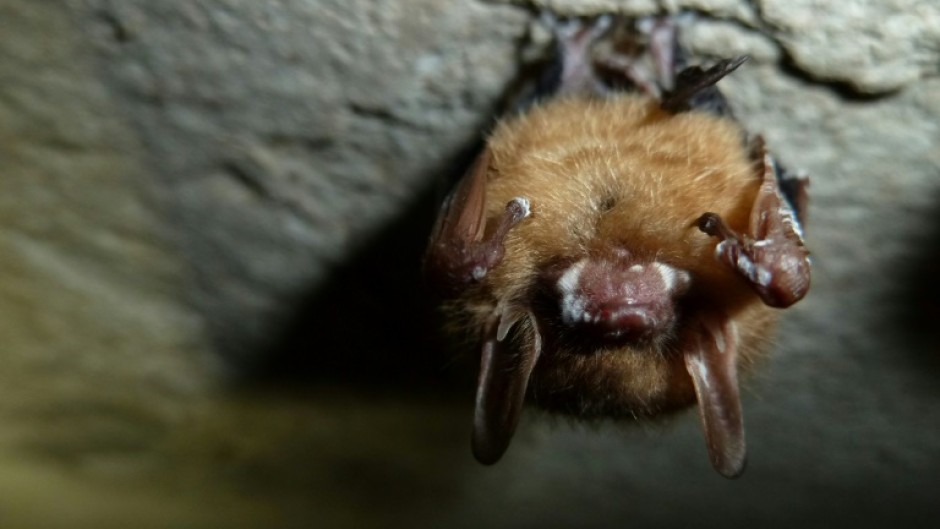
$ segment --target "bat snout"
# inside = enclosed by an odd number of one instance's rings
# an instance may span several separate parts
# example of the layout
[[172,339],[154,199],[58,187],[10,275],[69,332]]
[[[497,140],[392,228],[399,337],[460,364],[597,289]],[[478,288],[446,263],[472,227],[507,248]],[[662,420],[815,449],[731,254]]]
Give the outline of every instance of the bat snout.
[[572,326],[593,334],[599,334],[606,339],[619,339],[638,340],[656,336],[671,326],[673,310],[671,306],[629,303],[622,300],[611,300],[601,304],[589,305],[583,313],[582,321],[570,322]]
[[628,259],[585,258],[572,264],[562,271],[555,284],[560,318],[563,324],[575,330],[611,339],[640,340],[654,337],[670,329],[675,321],[674,299],[687,289],[689,279],[687,273],[657,262],[645,263],[632,262]]

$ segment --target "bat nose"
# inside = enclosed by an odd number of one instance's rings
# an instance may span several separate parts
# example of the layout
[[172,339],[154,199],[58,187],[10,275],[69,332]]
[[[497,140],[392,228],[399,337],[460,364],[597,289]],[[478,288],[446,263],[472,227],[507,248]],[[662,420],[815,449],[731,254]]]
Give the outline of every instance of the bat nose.
[[628,340],[650,338],[666,331],[673,323],[675,311],[673,301],[678,276],[663,266],[654,263],[640,264],[628,260],[596,259],[589,258],[580,261],[567,268],[556,283],[562,322],[574,330],[606,338]]
[[592,303],[586,303],[581,322],[572,322],[580,329],[609,338],[638,339],[654,336],[665,330],[671,322],[672,309],[668,306],[664,307],[649,303],[633,303],[627,300],[619,299],[601,301],[597,300]]

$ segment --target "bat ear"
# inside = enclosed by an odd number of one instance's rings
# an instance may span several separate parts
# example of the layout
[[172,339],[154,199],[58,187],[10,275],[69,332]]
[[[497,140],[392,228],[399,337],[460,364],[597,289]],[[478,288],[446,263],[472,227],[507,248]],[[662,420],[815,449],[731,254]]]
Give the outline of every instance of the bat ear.
[[706,315],[693,322],[687,333],[683,351],[686,367],[693,381],[710,460],[714,468],[725,477],[732,478],[739,476],[743,472],[746,461],[746,443],[736,370],[737,342],[737,332],[734,322],[725,316]]
[[[480,463],[489,465],[497,462],[507,449],[519,421],[530,376],[541,352],[541,337],[537,322],[533,314],[510,309],[492,317],[485,331],[486,335],[481,356],[481,365],[477,388],[472,447],[474,456]],[[527,319],[532,335],[527,348],[518,352],[510,350],[505,340],[511,328],[522,319]]]

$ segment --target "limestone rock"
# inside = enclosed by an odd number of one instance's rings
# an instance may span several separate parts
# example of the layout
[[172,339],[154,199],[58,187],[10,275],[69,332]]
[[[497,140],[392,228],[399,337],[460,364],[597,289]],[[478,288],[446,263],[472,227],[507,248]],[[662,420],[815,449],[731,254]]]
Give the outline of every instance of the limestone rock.
[[[585,15],[602,12],[618,12],[636,14],[690,10],[705,14],[710,18],[726,21],[760,31],[784,50],[791,65],[814,79],[843,83],[855,91],[862,93],[880,93],[893,91],[916,82],[922,78],[936,76],[940,70],[940,5],[930,0],[853,0],[838,2],[820,2],[813,0],[760,0],[755,2],[742,0],[590,0],[532,0],[519,3],[566,13]],[[713,32],[716,39],[727,40],[728,36]],[[707,42],[698,45],[708,47]]]
[[[0,523],[5,527],[149,527],[470,526],[796,526],[937,525],[936,478],[940,470],[937,253],[940,246],[940,51],[935,1],[640,0],[439,2],[435,0],[164,0],[7,0],[0,3],[0,219]],[[472,398],[432,340],[434,321],[416,305],[418,257],[433,209],[412,219],[417,204],[451,168],[451,161],[486,125],[518,71],[533,4],[580,14],[693,9],[684,39],[704,59],[748,52],[754,60],[721,83],[739,117],[789,164],[812,175],[809,241],[816,267],[811,295],[787,316],[768,366],[744,389],[751,462],[743,483],[725,484],[709,470],[695,418],[679,417],[672,428],[577,427],[528,415],[507,458],[493,469],[474,465],[467,444]],[[259,385],[249,376],[287,326],[297,333],[281,368],[307,376],[296,385]]]
[[940,68],[940,3],[921,0],[860,0],[832,3],[809,0],[763,0],[758,3],[761,19],[770,27],[778,40],[788,52],[796,66],[818,79],[842,81],[861,92],[877,93],[895,90],[915,82],[923,77],[936,76]]

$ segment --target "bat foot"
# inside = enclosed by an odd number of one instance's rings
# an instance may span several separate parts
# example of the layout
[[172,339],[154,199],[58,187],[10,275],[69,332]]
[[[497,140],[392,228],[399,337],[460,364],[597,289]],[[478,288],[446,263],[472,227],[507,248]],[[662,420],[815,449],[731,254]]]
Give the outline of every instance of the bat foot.
[[614,17],[610,15],[603,15],[589,20],[577,18],[560,18],[548,11],[542,11],[541,20],[554,34],[561,70],[560,77],[557,84],[557,93],[570,93],[585,92],[595,94],[603,94],[609,92],[597,76],[593,64],[592,49],[595,43],[609,31],[614,21]]
[[727,103],[715,87],[716,83],[742,65],[750,58],[745,55],[730,59],[722,60],[706,70],[696,66],[685,68],[676,76],[674,89],[664,94],[660,105],[662,109],[671,112],[681,112],[690,110],[694,108],[710,108],[721,114],[731,113]]
[[551,11],[543,10],[540,14],[540,21],[554,33],[558,41],[566,48],[573,49],[577,47],[587,48],[607,32],[612,25],[615,17],[609,14],[601,15],[591,19],[559,17]]
[[598,63],[604,72],[614,78],[610,81],[616,86],[624,86],[633,87],[654,98],[659,99],[664,91],[672,90],[677,63],[681,61],[683,53],[678,45],[676,24],[668,17],[651,16],[635,20],[635,31],[632,39],[620,45],[610,47],[599,54]]

